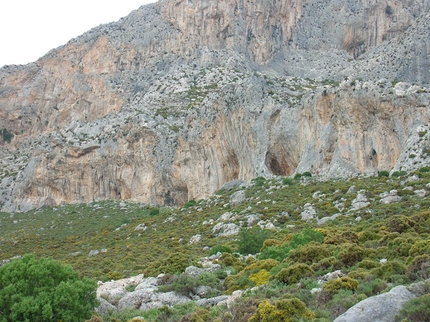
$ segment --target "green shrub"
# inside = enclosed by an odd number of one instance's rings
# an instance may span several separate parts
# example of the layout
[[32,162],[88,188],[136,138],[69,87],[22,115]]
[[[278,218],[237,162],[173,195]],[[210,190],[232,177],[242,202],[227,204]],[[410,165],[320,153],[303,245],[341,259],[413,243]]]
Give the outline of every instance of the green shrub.
[[329,256],[331,257],[324,258],[319,261],[319,262],[312,264],[312,266],[311,266],[314,271],[323,270],[327,270],[331,268],[332,268],[335,270],[339,269],[341,268],[341,264],[340,261],[333,256]]
[[197,204],[195,200],[190,200],[186,202],[183,207],[185,208],[189,208],[195,206]]
[[283,184],[286,185],[292,185],[294,182],[292,178],[283,178],[282,181]]
[[243,229],[240,232],[238,244],[238,251],[242,254],[254,254],[259,252],[263,245],[263,243],[270,235],[270,231],[258,227]]
[[201,308],[199,309],[187,316],[183,317],[180,321],[181,322],[202,322],[209,321],[211,317],[210,314],[210,313],[207,309]]
[[223,322],[248,322],[252,315],[253,316],[257,309],[259,304],[260,304],[260,300],[250,297],[241,297],[236,300],[229,306],[229,310],[223,314],[222,319]]
[[312,241],[317,242],[319,243],[324,241],[324,236],[320,231],[312,229],[313,228],[306,228],[302,233],[294,234],[289,244],[292,249],[294,249],[301,245],[304,245],[309,243]]
[[192,292],[194,288],[198,286],[197,279],[185,274],[180,274],[182,275],[174,276],[170,284],[162,285],[159,287],[159,291],[164,292],[168,292],[173,291],[179,294],[181,294],[187,296]]
[[294,176],[295,181],[296,180],[300,180],[302,176],[302,174],[298,173],[297,172]]
[[428,172],[430,172],[430,167],[428,166],[426,166],[421,168],[420,167],[419,172],[425,173]]
[[258,177],[257,177],[251,180],[252,183],[256,186],[263,186],[263,185],[266,180],[264,177],[260,176]]
[[0,306],[2,313],[0,317],[0,321],[74,321],[79,322],[92,316],[93,309],[97,306],[97,302],[95,293],[97,285],[95,281],[86,278],[80,279],[77,273],[71,267],[62,265],[59,261],[43,258],[37,261],[33,255],[26,255],[21,259],[16,259],[0,268]]
[[357,245],[353,244],[345,244],[342,251],[340,252],[338,257],[341,262],[347,267],[353,266],[354,265],[362,260],[366,254],[366,253],[365,249]]
[[381,234],[373,232],[369,230],[365,230],[357,234],[359,243],[360,242],[363,243],[370,241],[379,240],[382,236]]
[[427,294],[420,297],[412,299],[404,304],[397,317],[396,316],[396,321],[404,321],[417,322],[430,321],[430,294]]
[[363,280],[367,278],[370,274],[368,271],[362,268],[357,268],[359,269],[351,271],[348,273],[348,277],[355,279],[358,279]]
[[237,258],[231,254],[229,253],[223,253],[223,254],[219,260],[220,261],[227,267],[232,267],[238,271],[240,271],[246,266],[245,263],[243,263]]
[[266,248],[269,247],[274,247],[272,246],[278,247],[283,245],[283,242],[279,240],[275,239],[268,239],[263,242],[262,251]]
[[297,263],[286,268],[281,269],[281,271],[274,277],[278,280],[286,284],[290,284],[297,283],[303,278],[310,277],[314,275],[314,272],[309,265],[301,263]]
[[407,175],[407,172],[405,171],[397,171],[393,172],[391,176],[394,177],[401,177]]
[[235,291],[238,290],[250,288],[255,286],[256,284],[248,278],[250,274],[251,276],[251,272],[246,273],[242,271],[242,272],[239,273],[235,275],[231,275],[227,277],[224,281],[224,287],[226,290],[225,294],[230,294]]
[[411,219],[413,222],[413,227],[415,231],[419,234],[430,233],[430,212],[428,211],[423,211],[412,216]]
[[108,272],[106,276],[108,280],[118,280],[123,278],[124,277],[122,273],[115,271],[111,271],[109,272]]
[[155,209],[151,209],[149,213],[149,216],[152,217],[159,215],[160,211],[158,208],[153,208]]
[[358,265],[359,268],[363,268],[368,270],[379,267],[382,265],[378,262],[373,261],[369,260],[362,260]]
[[3,129],[1,130],[2,134],[2,138],[4,142],[6,142],[10,143],[12,140],[14,136],[14,134],[6,129]]
[[325,284],[324,283],[323,289],[328,292],[335,294],[339,292],[341,289],[354,291],[356,290],[358,285],[358,281],[349,277],[340,277],[342,278],[338,278],[330,280]]
[[419,255],[421,255],[430,254],[430,242],[427,238],[427,240],[421,240],[414,243],[411,247],[409,251],[409,256],[411,257],[415,257]]
[[393,276],[397,275],[401,275],[405,274],[406,269],[405,265],[399,262],[395,261],[389,261],[377,268],[372,269],[370,272],[373,275],[386,281],[391,282],[393,281]]
[[263,269],[269,271],[274,267],[279,265],[280,263],[281,262],[271,259],[268,259],[264,260],[258,260],[244,268],[244,271],[257,271]]
[[387,171],[383,170],[378,172],[378,177],[389,177],[389,172]]
[[[294,234],[288,244],[283,244],[279,246],[271,246],[263,247],[260,254],[259,259],[264,259],[271,258],[280,261],[284,260],[288,255],[290,251],[302,245],[305,245],[313,241],[318,243],[324,241],[324,235],[319,231],[315,230],[311,228],[307,228],[300,233]],[[275,243],[267,243],[270,245]]]
[[389,228],[391,232],[395,232],[402,233],[406,231],[411,228],[414,224],[414,222],[409,218],[403,215],[394,215],[389,219],[388,224],[388,228]]
[[289,261],[298,262],[304,263],[310,265],[313,263],[318,262],[323,259],[331,256],[332,252],[328,249],[328,245],[324,244],[318,244],[314,242],[304,245],[300,246],[297,248],[289,252],[288,257]]
[[269,281],[270,274],[267,270],[263,269],[256,273],[252,274],[249,276],[249,280],[250,280],[257,286],[259,286],[267,284]]
[[402,237],[394,238],[396,239],[391,240],[387,243],[388,249],[389,259],[393,258],[407,257],[409,254],[411,248],[414,244],[414,243],[421,238],[417,237],[412,237],[406,236],[409,234],[402,234]]
[[291,248],[288,244],[284,244],[280,246],[273,246],[263,247],[261,253],[258,258],[261,260],[266,259],[272,259],[276,260],[280,262],[284,260],[288,255],[289,252]]
[[341,239],[346,241],[348,243],[358,244],[359,242],[359,238],[357,234],[351,231],[344,231],[346,232],[342,232],[342,233],[340,236]]
[[170,280],[168,284],[162,285],[159,286],[159,291],[164,292],[168,292],[173,291],[179,294],[186,296],[193,292],[194,289],[199,286],[208,286],[211,288],[211,292],[210,292],[203,297],[211,297],[216,296],[221,294],[222,285],[214,273],[205,272],[195,277],[193,277],[186,274],[182,274],[175,276]]
[[[136,317],[132,319],[127,321],[128,322],[144,322],[147,321],[141,318],[136,318]],[[102,320],[99,321],[102,322]]]
[[363,294],[354,294],[353,291],[345,289],[340,289],[337,295],[326,291],[319,292],[323,294],[328,294],[328,298],[331,299],[326,306],[331,314],[331,322],[337,317],[345,312],[351,307],[367,297]]
[[388,286],[386,282],[380,279],[374,277],[370,275],[366,276],[363,282],[358,285],[356,292],[357,293],[366,295],[367,297],[380,294],[382,292],[387,289]]
[[281,300],[277,301],[272,305],[267,299],[260,303],[255,313],[248,321],[251,322],[286,322],[299,321],[300,319],[304,319],[311,320],[315,318],[315,314],[306,307],[305,303],[296,298],[291,298],[289,299]]
[[307,172],[302,173],[302,177],[312,177],[312,174],[311,173],[307,171]]
[[146,274],[151,276],[157,275],[161,273],[165,273],[178,274],[182,272],[189,266],[193,264],[192,260],[188,251],[183,250],[181,251],[175,251],[170,254],[165,258],[160,260],[154,261],[149,264],[145,273]]
[[414,279],[419,278],[423,279],[427,279],[430,278],[430,256],[427,254],[422,254],[424,255],[419,255],[414,258],[411,263],[407,268],[407,270],[408,276],[412,277]]
[[218,252],[223,253],[232,253],[232,251],[230,247],[223,245],[216,245],[212,247],[208,255],[209,256],[217,254]]

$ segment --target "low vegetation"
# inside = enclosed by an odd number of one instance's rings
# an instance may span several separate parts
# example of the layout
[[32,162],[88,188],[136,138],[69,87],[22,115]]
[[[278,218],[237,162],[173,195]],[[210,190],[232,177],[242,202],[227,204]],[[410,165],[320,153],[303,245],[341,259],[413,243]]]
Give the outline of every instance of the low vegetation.
[[[316,175],[303,174],[294,178],[255,178],[248,187],[222,190],[207,200],[189,201],[184,208],[151,207],[134,203],[112,201],[38,209],[25,213],[1,214],[0,260],[31,253],[37,258],[51,257],[73,267],[83,277],[89,277],[103,281],[137,275],[154,276],[164,272],[169,277],[160,291],[174,291],[185,295],[193,288],[200,285],[210,286],[212,290],[209,296],[231,294],[237,290],[244,290],[243,296],[231,306],[199,307],[195,302],[145,311],[121,311],[104,316],[102,321],[128,321],[139,315],[148,321],[331,321],[352,306],[365,298],[388,291],[395,285],[405,285],[430,278],[430,217],[428,193],[430,189],[430,171],[418,171],[410,174],[400,172],[390,176],[383,172],[376,176],[354,178],[347,180],[321,180]],[[217,263],[221,265],[221,270],[192,279],[182,274],[188,265],[200,266],[200,258],[216,254],[219,250],[222,254]],[[404,307],[400,316],[414,322],[414,316],[425,316],[428,305],[428,295],[424,294]],[[216,224],[233,224],[241,228],[238,234],[220,234],[213,229]],[[230,196],[239,189],[245,190],[246,201],[232,208],[229,203]],[[387,191],[401,198],[391,202],[384,202]],[[356,199],[360,195],[367,203],[357,207]],[[338,275],[327,282],[326,275],[335,271]],[[310,209],[312,216],[303,221],[304,212]]]

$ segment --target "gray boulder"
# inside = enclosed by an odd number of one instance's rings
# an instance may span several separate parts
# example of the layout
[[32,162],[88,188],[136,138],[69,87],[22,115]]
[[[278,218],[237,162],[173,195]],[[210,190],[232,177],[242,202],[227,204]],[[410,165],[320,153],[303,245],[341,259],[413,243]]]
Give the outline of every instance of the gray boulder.
[[205,296],[213,291],[213,288],[209,286],[201,285],[194,288],[193,289],[193,293],[199,297],[205,297]]
[[419,197],[424,198],[428,193],[425,189],[421,189],[419,190],[415,190],[414,193]]
[[226,183],[222,186],[222,189],[229,191],[237,187],[246,187],[247,185],[248,184],[244,181],[242,180],[233,180]]
[[214,306],[218,304],[228,300],[230,297],[231,296],[222,295],[221,296],[213,297],[214,298],[202,299],[196,301],[196,302],[198,305],[206,307],[207,306]]
[[205,268],[199,268],[194,266],[190,266],[186,268],[184,274],[188,275],[195,278],[196,277],[197,277],[203,273],[208,272],[213,272],[221,268],[222,267],[218,264],[211,264],[211,265]]
[[313,219],[315,219],[316,213],[315,206],[309,203],[307,203],[304,205],[304,209],[301,213],[301,219],[307,221]]
[[405,303],[416,296],[412,293],[404,286],[396,286],[389,292],[368,298],[360,302],[334,320],[334,322],[395,322],[395,316]]
[[402,200],[402,197],[398,196],[397,194],[397,190],[392,190],[389,192],[387,192],[380,194],[381,199],[381,203],[385,204],[389,204],[398,202]]
[[245,201],[246,199],[245,191],[241,190],[241,191],[234,192],[230,198],[230,207],[232,207],[232,208],[239,205]]
[[318,220],[317,223],[319,225],[321,225],[329,221],[334,220],[338,217],[342,215],[339,213],[337,213],[331,216],[324,217]]
[[98,298],[99,302],[100,305],[96,308],[95,307],[95,312],[102,316],[106,315],[110,312],[112,312],[117,311],[117,310],[116,306],[113,305],[103,298]]
[[98,255],[99,254],[99,250],[91,250],[88,255],[88,257],[92,257]]
[[352,205],[351,210],[357,210],[368,206],[370,203],[365,195],[366,190],[362,190],[357,193],[357,197],[352,201]]
[[241,228],[237,225],[233,223],[218,223],[213,227],[212,232],[218,236],[229,236],[236,235],[239,233],[240,229]]
[[[139,309],[142,310],[149,310],[154,308],[158,308],[164,306],[174,306],[174,305],[186,303],[191,301],[189,298],[183,295],[180,295],[174,292],[167,292],[165,293],[155,293],[151,294],[150,300],[146,301],[142,301],[140,306]],[[141,298],[145,300],[145,297]]]

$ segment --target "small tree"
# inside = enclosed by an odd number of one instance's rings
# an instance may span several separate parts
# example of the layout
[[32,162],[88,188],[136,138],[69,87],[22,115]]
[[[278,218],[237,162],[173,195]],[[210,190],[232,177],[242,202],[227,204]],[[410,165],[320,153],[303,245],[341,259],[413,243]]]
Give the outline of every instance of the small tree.
[[238,249],[239,253],[244,254],[254,254],[259,252],[262,247],[265,240],[269,238],[270,232],[259,227],[244,229],[240,232],[240,238],[238,242]]
[[0,322],[19,321],[27,322],[50,321],[79,322],[91,317],[94,307],[98,305],[95,292],[97,286],[96,282],[87,278],[80,279],[77,272],[73,270],[70,266],[66,266],[55,260],[43,258],[37,261],[33,255],[26,255],[21,259],[15,260],[0,268],[0,312]]

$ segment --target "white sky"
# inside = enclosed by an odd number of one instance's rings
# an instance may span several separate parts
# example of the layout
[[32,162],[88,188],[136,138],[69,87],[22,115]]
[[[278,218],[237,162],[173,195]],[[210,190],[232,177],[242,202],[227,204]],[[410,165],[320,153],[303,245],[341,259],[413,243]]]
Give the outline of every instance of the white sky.
[[9,64],[24,64],[35,61],[52,49],[65,44],[70,40],[101,24],[116,21],[125,16],[142,5],[156,2],[156,0],[77,0],[70,1],[59,0],[0,0],[0,67]]

